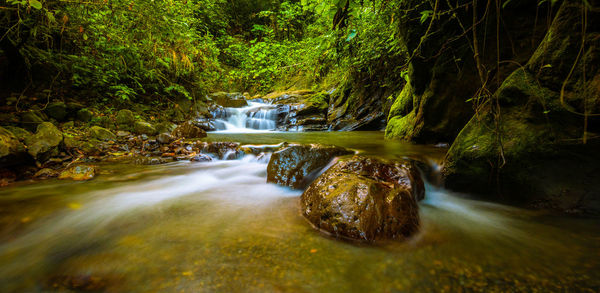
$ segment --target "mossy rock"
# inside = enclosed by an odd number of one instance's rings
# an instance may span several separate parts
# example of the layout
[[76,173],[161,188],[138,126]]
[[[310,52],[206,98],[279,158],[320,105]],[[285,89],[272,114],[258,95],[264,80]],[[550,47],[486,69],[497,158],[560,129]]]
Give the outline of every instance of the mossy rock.
[[[600,173],[598,169],[600,162],[599,148],[600,118],[593,116],[587,118],[588,128],[584,130],[584,114],[586,110],[595,113],[600,112],[600,68],[588,64],[600,64],[600,38],[594,37],[600,35],[600,10],[589,11],[590,20],[585,52],[576,63],[582,37],[579,29],[581,20],[580,13],[583,4],[579,1],[568,0],[563,2],[544,40],[524,67],[514,71],[502,84],[496,93],[499,107],[486,107],[473,117],[456,138],[445,159],[443,173],[447,187],[455,190],[481,194],[497,200],[508,200],[512,202],[573,213],[600,213]],[[561,100],[561,90],[565,81],[567,82]],[[584,144],[584,135],[589,138]]]
[[130,110],[126,109],[121,109],[123,110],[119,110],[116,116],[116,122],[119,127],[125,129],[130,129],[134,124],[136,120],[134,113]]
[[133,131],[138,134],[155,135],[157,134],[157,131],[155,127],[151,124],[147,122],[143,121],[136,121],[133,127]]
[[78,111],[76,115],[76,116],[79,121],[86,122],[90,122],[94,116],[94,114],[90,109],[84,108],[79,110]]
[[43,122],[38,126],[37,131],[33,136],[26,140],[26,144],[28,148],[28,153],[33,157],[41,161],[58,150],[58,147],[63,140],[63,135],[61,131],[53,124],[49,122]]
[[0,126],[0,159],[10,155],[15,155],[20,152],[23,152],[25,149],[21,142],[18,139],[12,132]]
[[63,102],[55,102],[48,104],[48,105],[45,110],[46,114],[50,117],[62,122],[66,119],[68,113],[68,109],[66,104]]
[[304,104],[298,112],[298,115],[326,114],[328,110],[329,106],[329,95],[325,92],[320,92],[322,93],[315,94],[306,99],[303,104]]
[[29,137],[33,136],[33,133],[30,132],[25,129],[19,127],[11,126],[5,126],[4,128],[9,131],[20,141],[24,141],[28,139]]
[[88,129],[88,135],[92,138],[105,141],[111,140],[115,140],[117,138],[116,135],[109,130],[98,126],[93,126]]
[[247,106],[248,104],[244,96],[240,93],[234,93],[216,92],[218,93],[213,93],[208,96],[217,104],[221,106],[226,107],[238,108]]

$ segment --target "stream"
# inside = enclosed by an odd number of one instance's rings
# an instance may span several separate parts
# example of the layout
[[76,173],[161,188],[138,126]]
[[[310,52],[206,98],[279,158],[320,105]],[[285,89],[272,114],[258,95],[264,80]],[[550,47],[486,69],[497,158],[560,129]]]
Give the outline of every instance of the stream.
[[[0,189],[0,292],[90,291],[123,292],[428,292],[485,291],[598,292],[600,288],[600,223],[598,219],[568,217],[471,199],[468,195],[452,193],[435,185],[435,174],[426,186],[426,198],[420,203],[421,231],[408,241],[367,244],[336,240],[317,231],[299,214],[299,197],[302,192],[266,183],[266,159],[247,155],[237,160],[217,160],[205,163],[176,162],[155,166],[99,163],[100,175],[87,183],[52,179],[33,183],[22,182]],[[233,141],[256,144],[273,144],[283,142],[334,144],[354,149],[366,154],[393,158],[412,157],[424,160],[437,170],[446,149],[385,140],[382,132],[315,132],[311,133],[265,132],[237,134],[225,132],[210,133],[206,141]]]

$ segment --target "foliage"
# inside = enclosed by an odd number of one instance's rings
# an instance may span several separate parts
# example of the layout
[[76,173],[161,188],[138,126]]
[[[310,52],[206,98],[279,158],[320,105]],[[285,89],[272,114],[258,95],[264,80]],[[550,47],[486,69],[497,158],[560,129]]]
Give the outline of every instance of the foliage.
[[[158,1],[132,0],[87,1],[79,3],[48,0],[8,0],[9,10],[1,10],[0,31],[3,39],[0,53],[8,56],[16,51],[23,62],[9,65],[8,72],[20,66],[27,72],[22,78],[46,86],[55,80],[63,87],[106,101],[113,99],[121,101],[147,97],[182,95],[188,98],[203,96],[206,92],[216,89],[266,91],[297,77],[316,83],[329,74],[341,74],[340,80],[345,80],[347,76],[393,76],[405,56],[389,27],[394,17],[394,4],[379,1],[367,2],[340,0],[304,0],[300,1],[260,0],[227,1],[223,0]],[[31,76],[40,68],[45,68],[45,79]]]

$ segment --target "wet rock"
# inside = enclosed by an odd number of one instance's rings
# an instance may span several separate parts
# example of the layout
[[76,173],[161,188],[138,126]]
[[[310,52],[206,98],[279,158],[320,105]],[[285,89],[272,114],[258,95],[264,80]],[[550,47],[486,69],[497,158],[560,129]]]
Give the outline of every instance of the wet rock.
[[130,110],[126,109],[121,109],[123,110],[119,110],[116,116],[116,122],[119,127],[125,129],[130,129],[134,124],[136,120],[134,113]]
[[48,116],[57,120],[58,121],[64,121],[67,116],[67,110],[68,112],[67,105],[63,102],[55,102],[48,104],[48,105],[45,110],[45,112]]
[[48,155],[52,153],[56,152],[59,145],[63,140],[63,133],[50,122],[43,122],[38,126],[36,134],[27,139],[26,143],[28,147],[28,153],[36,159],[41,160]]
[[212,154],[222,159],[229,160],[237,159],[243,156],[244,152],[240,148],[240,144],[232,142],[213,142],[209,143],[203,143],[200,147],[200,152],[205,153]]
[[240,146],[240,150],[242,150],[245,154],[249,154],[258,155],[265,152],[275,152],[279,150],[284,147],[286,147],[289,145],[286,141],[282,143],[274,145],[244,145]]
[[207,118],[198,118],[193,124],[205,131],[214,131],[216,130],[216,126],[214,122]]
[[172,136],[168,133],[162,133],[157,136],[157,141],[162,144],[168,144],[174,140],[173,136]]
[[23,145],[13,133],[2,127],[0,127],[0,160],[8,156],[17,154],[24,151],[25,149]]
[[76,115],[78,121],[87,122],[91,121],[94,116],[93,112],[90,110],[86,108],[85,108],[78,110],[78,111]]
[[190,161],[195,162],[208,162],[212,161],[212,158],[209,156],[205,154],[198,154],[190,159]]
[[148,157],[140,156],[142,157],[137,157],[134,161],[135,164],[142,165],[157,165],[167,163],[173,160],[169,159],[171,158],[155,157]]
[[267,169],[267,181],[294,188],[301,188],[309,184],[312,177],[324,167],[331,162],[334,157],[353,154],[354,152],[344,148],[333,146],[326,146],[315,144],[311,145],[292,145],[274,153],[269,162]]
[[96,170],[93,166],[85,165],[76,165],[78,166],[73,166],[61,172],[58,178],[61,179],[69,179],[78,181],[91,180],[95,175]]
[[98,126],[93,126],[89,128],[88,133],[89,136],[96,139],[105,141],[114,140],[118,137],[117,136],[109,130]]
[[58,172],[52,169],[48,168],[45,168],[41,169],[37,172],[34,174],[34,178],[38,178],[41,179],[57,177],[59,174]]
[[142,121],[136,121],[134,124],[133,129],[135,133],[140,134],[151,135],[155,135],[157,132],[155,128],[150,123]]
[[408,237],[418,231],[419,223],[418,207],[415,200],[423,197],[424,191],[423,182],[418,172],[412,163],[408,161],[398,162],[386,162],[379,159],[357,156],[346,159],[342,159],[315,180],[302,195],[301,199],[302,213],[315,227],[339,237],[370,241],[382,239],[400,239]]
[[221,106],[226,107],[239,108],[247,106],[248,104],[245,98],[242,94],[238,93],[234,93],[216,92],[218,93],[213,93],[208,96],[217,104]]
[[200,138],[205,137],[207,136],[206,132],[202,129],[196,126],[193,122],[189,121],[179,125],[174,131],[173,129],[172,135],[179,138],[179,137],[188,138]]

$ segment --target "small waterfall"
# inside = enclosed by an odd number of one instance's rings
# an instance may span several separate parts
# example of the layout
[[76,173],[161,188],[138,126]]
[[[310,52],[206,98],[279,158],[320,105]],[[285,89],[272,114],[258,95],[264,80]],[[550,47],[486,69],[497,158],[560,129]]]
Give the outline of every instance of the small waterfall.
[[215,119],[215,124],[217,131],[236,132],[270,131],[276,130],[277,125],[277,110],[275,106],[263,103],[255,102],[248,102],[249,106],[241,108],[218,108],[213,110],[212,114]]

